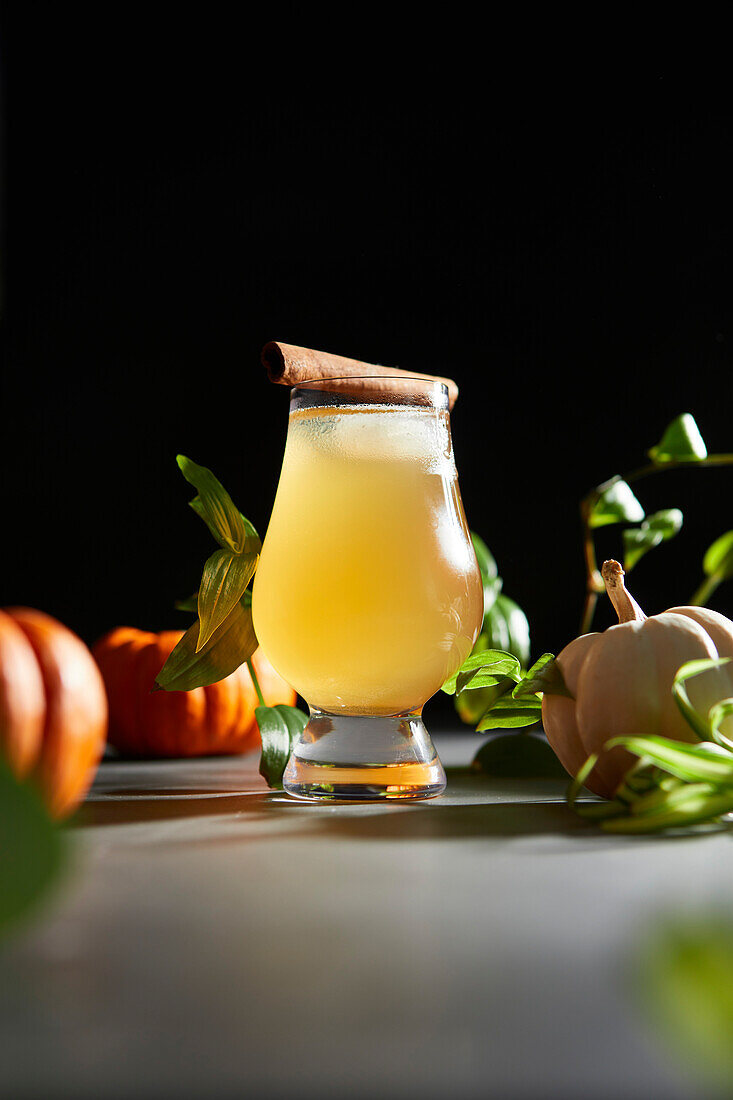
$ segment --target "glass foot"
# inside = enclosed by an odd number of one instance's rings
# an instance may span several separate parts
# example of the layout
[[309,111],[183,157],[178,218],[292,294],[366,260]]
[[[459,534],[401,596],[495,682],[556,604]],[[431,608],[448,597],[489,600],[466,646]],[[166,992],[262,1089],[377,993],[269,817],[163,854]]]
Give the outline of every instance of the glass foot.
[[345,800],[366,801],[390,799],[421,799],[439,796],[446,787],[445,773],[419,712],[387,717],[329,715],[311,708],[311,717],[293,751],[283,777],[284,788],[291,796],[311,800]]

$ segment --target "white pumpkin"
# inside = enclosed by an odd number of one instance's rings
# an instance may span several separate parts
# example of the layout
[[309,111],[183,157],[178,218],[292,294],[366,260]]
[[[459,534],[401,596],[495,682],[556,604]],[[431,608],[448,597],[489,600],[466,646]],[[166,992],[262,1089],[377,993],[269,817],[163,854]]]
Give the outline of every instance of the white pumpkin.
[[[591,753],[599,753],[607,741],[616,736],[657,734],[689,743],[699,740],[676,705],[671,686],[679,667],[688,660],[733,656],[733,622],[721,614],[706,608],[693,606],[675,607],[648,619],[623,584],[624,571],[617,561],[606,561],[601,569],[606,588],[620,621],[601,633],[582,634],[559,653],[556,662],[571,697],[545,692],[542,702],[543,724],[548,740],[567,771],[574,776]],[[718,700],[733,696],[733,664],[704,672],[687,681],[687,691],[693,706],[704,714]],[[585,786],[602,797],[612,797],[635,758],[618,747],[601,755]],[[721,731],[733,739],[733,716],[723,722]]]

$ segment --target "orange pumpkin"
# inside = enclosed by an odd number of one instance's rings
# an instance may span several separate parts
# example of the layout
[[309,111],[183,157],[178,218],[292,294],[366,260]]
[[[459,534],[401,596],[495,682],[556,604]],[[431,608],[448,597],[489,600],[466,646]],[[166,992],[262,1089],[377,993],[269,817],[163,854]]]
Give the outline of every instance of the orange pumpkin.
[[[147,632],[120,626],[95,643],[92,651],[101,671],[109,701],[109,742],[121,752],[141,756],[162,757],[241,753],[260,747],[260,739],[254,711],[259,701],[246,663],[223,680],[209,686],[185,692],[152,691],[155,679],[171,651],[183,635],[182,631]],[[268,704],[284,703],[295,705],[296,693],[273,669],[262,650],[258,648],[252,659],[264,698]]]
[[70,813],[86,794],[104,748],[107,720],[107,702],[102,678],[89,650],[79,637],[57,620],[40,611],[27,608],[7,608],[0,612],[0,750],[15,774],[35,778],[51,815],[59,819]]

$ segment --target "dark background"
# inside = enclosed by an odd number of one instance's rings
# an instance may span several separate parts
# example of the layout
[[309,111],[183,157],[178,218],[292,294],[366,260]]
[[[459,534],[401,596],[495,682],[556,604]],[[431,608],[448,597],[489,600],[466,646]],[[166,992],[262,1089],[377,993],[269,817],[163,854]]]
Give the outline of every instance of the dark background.
[[[285,436],[288,391],[268,384],[258,359],[263,342],[278,339],[412,370],[451,375],[462,389],[452,420],[463,495],[470,524],[490,544],[509,593],[530,616],[534,654],[560,649],[577,631],[584,593],[578,503],[590,486],[639,466],[670,420],[683,410],[693,413],[711,451],[733,450],[731,367],[732,122],[726,81],[687,76],[655,57],[641,71],[541,69],[517,59],[499,71],[495,46],[491,65],[451,49],[425,54],[417,65],[385,48],[357,55],[358,26],[345,49],[316,54],[317,27],[284,41],[275,9],[271,26],[243,36],[215,8],[187,23],[113,5],[95,17],[73,5],[6,5],[0,23],[3,79],[2,554],[0,604],[30,603],[62,619],[89,642],[120,623],[154,629],[189,625],[172,601],[193,591],[212,540],[186,505],[192,494],[174,463],[179,451],[212,468],[262,533],[268,524]],[[733,526],[732,474],[724,469],[663,474],[637,487],[646,510],[679,505],[687,520],[680,537],[650,554],[634,571],[634,591],[649,613],[687,600],[699,583],[701,555],[714,537]],[[600,556],[621,555],[619,528],[599,535]],[[732,585],[717,592],[712,605],[733,615]],[[601,606],[598,626],[612,620]]]

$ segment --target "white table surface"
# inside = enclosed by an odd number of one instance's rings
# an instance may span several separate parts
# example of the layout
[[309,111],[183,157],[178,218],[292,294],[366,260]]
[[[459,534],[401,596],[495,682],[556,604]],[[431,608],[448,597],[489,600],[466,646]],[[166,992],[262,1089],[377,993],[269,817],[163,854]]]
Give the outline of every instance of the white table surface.
[[73,832],[75,858],[72,872],[38,919],[0,945],[0,1096],[16,1099],[35,1098],[259,1097],[442,1098],[690,1098],[702,1095],[701,1088],[662,1046],[633,991],[634,950],[660,914],[732,901],[732,839],[727,833],[679,839],[613,838],[579,820],[564,806],[562,781],[492,781],[470,774],[466,767],[481,740],[457,732],[434,738],[448,771],[449,791],[440,799],[409,804],[306,804],[266,790],[253,755],[182,762],[104,762]]

